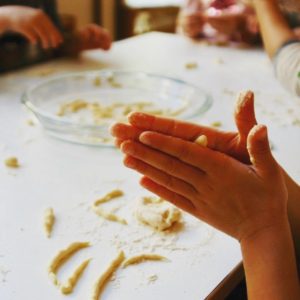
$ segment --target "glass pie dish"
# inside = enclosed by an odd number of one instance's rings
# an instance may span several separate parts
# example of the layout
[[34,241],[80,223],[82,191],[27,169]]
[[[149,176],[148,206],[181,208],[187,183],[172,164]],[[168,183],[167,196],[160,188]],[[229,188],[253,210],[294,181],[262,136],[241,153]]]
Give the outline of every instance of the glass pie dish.
[[116,122],[126,122],[126,116],[133,111],[141,111],[153,114],[182,119],[193,119],[202,115],[210,108],[213,98],[200,88],[177,79],[141,72],[103,70],[68,74],[55,77],[41,82],[29,88],[22,96],[22,101],[25,105],[32,112],[42,125],[49,135],[71,142],[90,145],[113,145],[113,140],[109,133],[109,127]]

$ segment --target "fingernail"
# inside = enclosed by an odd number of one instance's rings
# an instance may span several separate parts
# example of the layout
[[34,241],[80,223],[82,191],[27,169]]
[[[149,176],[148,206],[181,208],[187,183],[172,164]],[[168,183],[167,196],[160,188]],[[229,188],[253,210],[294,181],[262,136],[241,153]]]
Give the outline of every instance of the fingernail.
[[149,136],[147,133],[148,132],[146,132],[142,133],[139,137],[139,141],[143,143],[144,144],[149,144],[150,141]]

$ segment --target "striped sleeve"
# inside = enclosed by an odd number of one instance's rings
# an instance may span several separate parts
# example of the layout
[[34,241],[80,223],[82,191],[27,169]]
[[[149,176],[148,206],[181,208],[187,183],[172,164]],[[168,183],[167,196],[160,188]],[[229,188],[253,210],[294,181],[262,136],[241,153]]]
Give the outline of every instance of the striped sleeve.
[[281,47],[275,56],[273,63],[274,63],[275,75],[285,88],[294,94],[300,97],[300,41],[298,40],[296,41],[294,40],[287,43]]

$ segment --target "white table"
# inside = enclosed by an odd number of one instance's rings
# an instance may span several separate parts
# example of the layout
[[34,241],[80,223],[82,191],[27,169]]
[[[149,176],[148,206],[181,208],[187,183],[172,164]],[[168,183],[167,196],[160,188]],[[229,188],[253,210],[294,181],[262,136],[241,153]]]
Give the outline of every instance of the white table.
[[[21,169],[11,170],[0,164],[0,299],[7,300],[42,300],[66,299],[52,284],[47,275],[47,266],[54,254],[60,249],[75,241],[90,241],[93,246],[73,257],[59,273],[59,278],[65,280],[73,269],[83,258],[92,257],[91,263],[70,299],[90,299],[92,284],[121,247],[128,256],[138,253],[153,251],[168,257],[170,261],[147,263],[118,271],[115,280],[108,284],[101,299],[117,300],[138,299],[148,300],[183,299],[204,299],[242,259],[238,243],[232,239],[191,217],[184,215],[185,227],[176,234],[161,236],[138,224],[132,215],[136,196],[147,194],[137,184],[138,176],[122,166],[122,156],[116,149],[81,146],[67,143],[47,137],[38,126],[29,126],[25,123],[29,116],[20,103],[20,96],[27,86],[42,79],[38,73],[51,70],[56,73],[90,69],[109,68],[142,70],[181,78],[198,85],[210,92],[214,99],[214,106],[201,121],[206,124],[221,120],[224,129],[234,129],[232,115],[235,93],[242,89],[254,89],[257,93],[257,103],[258,119],[269,125],[275,155],[293,177],[300,181],[300,166],[297,159],[300,148],[299,112],[300,103],[285,92],[274,79],[271,66],[262,50],[250,50],[219,48],[193,42],[179,36],[155,33],[145,35],[115,43],[111,52],[90,51],[84,54],[80,62],[61,60],[1,76],[0,84],[0,157],[2,161],[7,157],[14,155],[20,159]],[[122,188],[126,193],[125,197],[108,205],[115,206],[122,205],[118,212],[130,222],[127,226],[100,220],[89,208],[95,199],[116,187]],[[54,207],[57,219],[51,240],[45,237],[42,226],[43,212],[46,207]],[[184,64],[191,61],[198,63],[199,69],[186,71]],[[158,275],[156,282],[148,283],[151,275]]]

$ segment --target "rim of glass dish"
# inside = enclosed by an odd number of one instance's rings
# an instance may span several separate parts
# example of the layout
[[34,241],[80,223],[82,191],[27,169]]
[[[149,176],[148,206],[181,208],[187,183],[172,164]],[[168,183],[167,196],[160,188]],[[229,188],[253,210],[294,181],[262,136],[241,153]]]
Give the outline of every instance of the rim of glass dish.
[[201,114],[209,110],[212,105],[213,101],[211,94],[205,91],[201,88],[193,84],[191,84],[183,80],[169,76],[161,75],[142,71],[124,70],[102,69],[104,70],[97,70],[69,73],[61,75],[55,76],[49,79],[44,79],[33,85],[24,92],[21,97],[21,102],[35,114],[44,118],[48,120],[55,121],[63,125],[68,125],[77,126],[81,128],[103,128],[109,124],[96,125],[98,124],[81,124],[74,121],[62,119],[60,117],[50,113],[48,113],[38,107],[32,103],[30,97],[30,93],[35,89],[42,85],[55,81],[69,77],[73,77],[86,75],[101,74],[110,74],[108,73],[117,74],[128,74],[139,75],[137,74],[145,75],[151,77],[169,80],[180,84],[188,86],[195,89],[204,95],[205,100],[202,106],[196,111],[183,118],[187,120],[197,117],[197,114]]

